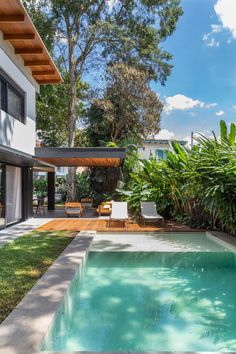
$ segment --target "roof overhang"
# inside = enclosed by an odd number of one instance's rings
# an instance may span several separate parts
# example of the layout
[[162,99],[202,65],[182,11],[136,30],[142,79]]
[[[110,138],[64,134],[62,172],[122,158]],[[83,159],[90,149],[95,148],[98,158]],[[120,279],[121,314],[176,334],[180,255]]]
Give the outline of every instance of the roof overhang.
[[0,0],[0,29],[3,33],[3,38],[11,43],[11,44],[15,49],[15,54],[20,55],[24,62],[25,66],[31,69],[32,75],[38,84],[48,84],[59,83],[63,81],[61,76],[48,51],[40,36],[20,0]]
[[116,167],[122,165],[126,152],[126,148],[65,148],[43,147],[35,147],[35,158],[43,162],[59,167]]

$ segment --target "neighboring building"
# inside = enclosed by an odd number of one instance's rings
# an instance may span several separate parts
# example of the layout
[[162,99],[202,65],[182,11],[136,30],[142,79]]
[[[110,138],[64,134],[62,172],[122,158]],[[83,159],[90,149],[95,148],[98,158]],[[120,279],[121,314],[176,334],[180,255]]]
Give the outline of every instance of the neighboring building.
[[0,1],[0,228],[27,218],[32,214],[32,173],[34,165],[44,167],[42,162],[41,164],[34,159],[36,115],[36,106],[35,108],[36,95],[39,91],[41,84],[47,84],[58,83],[62,81],[61,77],[46,48],[30,19],[20,0],[11,0],[7,1]]
[[170,143],[173,141],[179,142],[178,143],[183,146],[187,145],[187,141],[179,140],[174,140],[154,139],[147,139],[149,140],[144,140],[143,145],[143,147],[139,149],[140,157],[147,160],[151,158],[151,157],[161,159],[166,159],[167,153],[170,149],[171,147]]

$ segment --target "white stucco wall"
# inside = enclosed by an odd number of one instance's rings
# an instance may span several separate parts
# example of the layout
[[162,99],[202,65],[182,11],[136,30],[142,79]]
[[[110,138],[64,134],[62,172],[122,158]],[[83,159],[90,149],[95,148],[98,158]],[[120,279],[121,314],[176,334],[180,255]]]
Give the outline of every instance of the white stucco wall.
[[14,49],[8,42],[3,40],[2,34],[0,31],[0,67],[21,89],[25,92],[26,106],[25,104],[26,114],[26,119],[24,124],[15,119],[0,109],[0,144],[7,146],[32,155],[34,154],[35,140],[36,100],[36,94],[39,90],[39,86],[35,81],[27,68],[24,67],[22,59],[14,53]]
[[144,143],[143,146],[144,147],[139,150],[140,157],[143,159],[149,159],[151,155],[151,153],[154,158],[156,155],[156,151],[157,149],[162,150],[167,152],[170,148],[169,144],[153,143]]

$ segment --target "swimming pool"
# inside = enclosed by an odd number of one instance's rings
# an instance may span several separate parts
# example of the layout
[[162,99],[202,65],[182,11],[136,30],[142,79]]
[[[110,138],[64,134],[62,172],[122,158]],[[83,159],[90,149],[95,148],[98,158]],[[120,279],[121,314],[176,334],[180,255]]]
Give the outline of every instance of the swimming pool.
[[236,288],[235,276],[236,268],[236,259],[234,250],[210,235],[201,233],[197,234],[176,234],[114,235],[102,234],[95,237],[84,268],[74,279],[51,328],[43,340],[41,351],[108,351],[113,352],[134,351],[138,352],[167,351],[236,351],[236,308],[235,304]]

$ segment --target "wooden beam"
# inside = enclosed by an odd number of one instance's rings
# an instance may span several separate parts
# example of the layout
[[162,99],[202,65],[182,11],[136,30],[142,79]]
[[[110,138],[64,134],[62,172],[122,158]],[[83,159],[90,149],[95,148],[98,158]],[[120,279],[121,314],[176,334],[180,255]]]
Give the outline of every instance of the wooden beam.
[[35,76],[42,76],[55,75],[56,71],[55,73],[55,70],[45,70],[43,71],[32,71],[32,75]]
[[24,22],[25,20],[25,16],[22,14],[10,15],[4,14],[6,15],[2,14],[0,16],[0,23],[9,23],[20,22]]
[[16,48],[15,50],[15,54],[19,54],[19,55],[23,54],[27,55],[26,54],[32,55],[33,54],[42,54],[43,52],[43,48]]
[[61,80],[57,79],[49,79],[45,80],[47,79],[43,80],[39,80],[41,79],[37,80],[36,78],[36,81],[40,84],[54,84],[61,83]]
[[17,33],[4,33],[4,40],[30,40],[35,39],[35,34],[33,33],[25,33],[21,34]]
[[24,65],[27,66],[31,67],[38,66],[46,66],[50,65],[50,61],[48,60],[36,60],[32,61],[24,61]]

